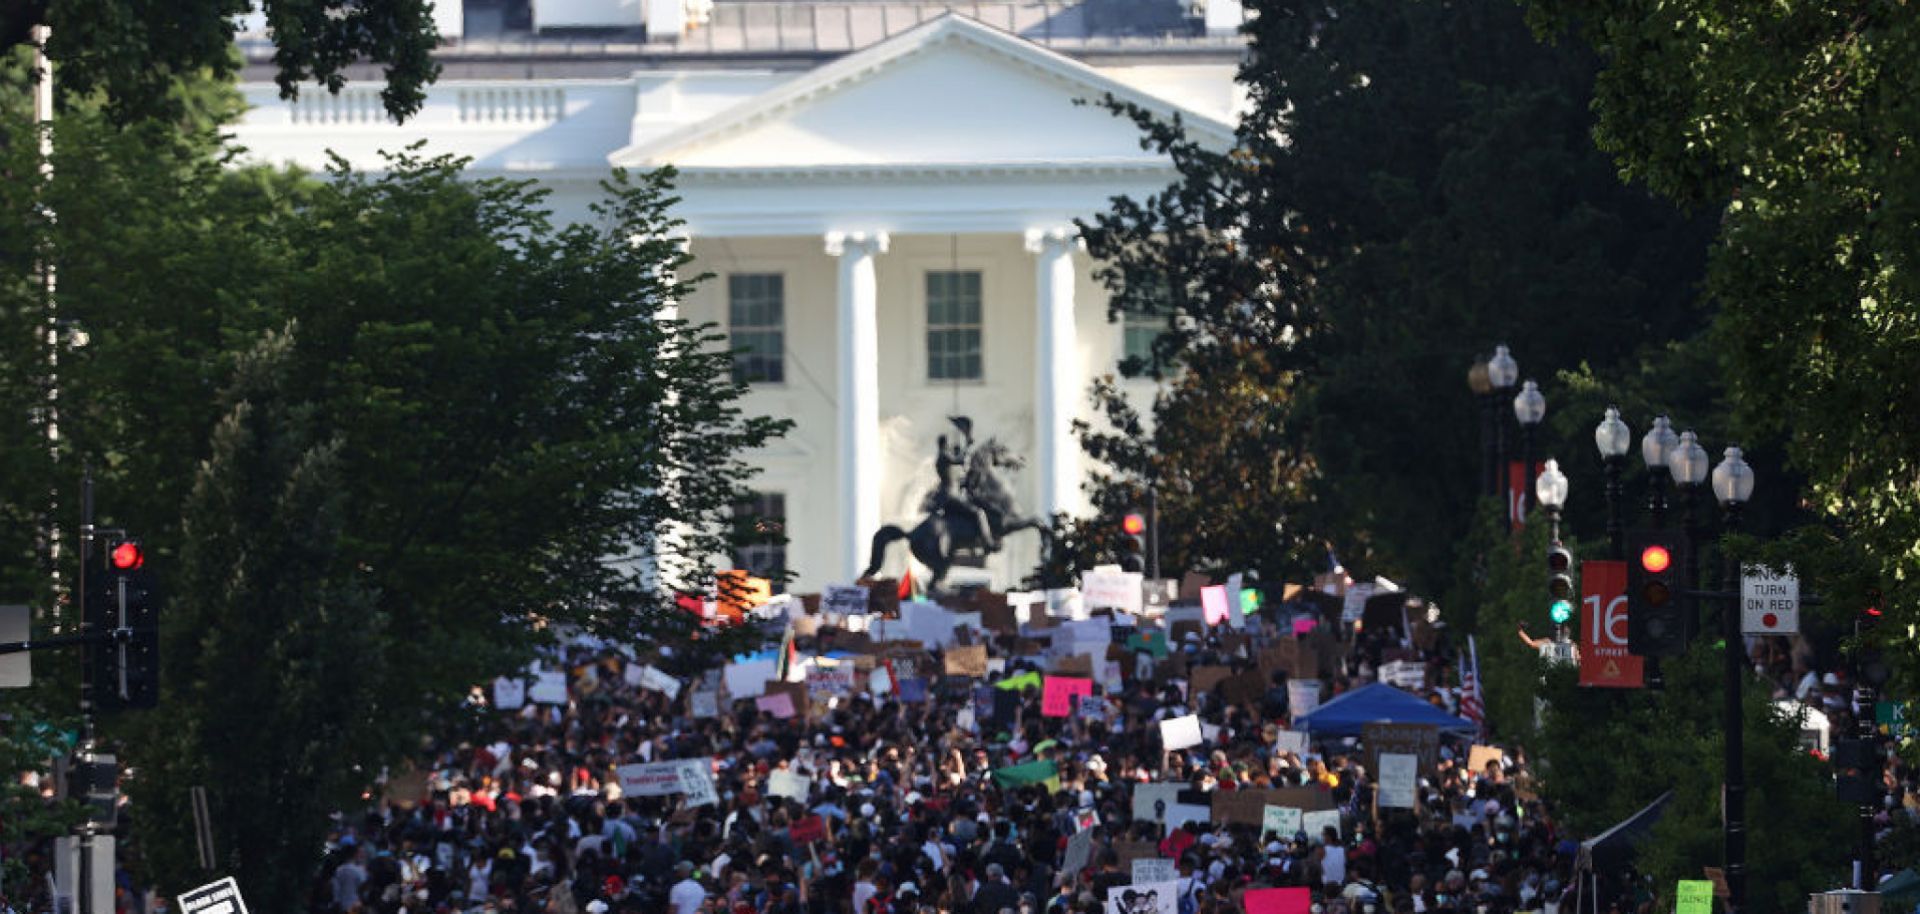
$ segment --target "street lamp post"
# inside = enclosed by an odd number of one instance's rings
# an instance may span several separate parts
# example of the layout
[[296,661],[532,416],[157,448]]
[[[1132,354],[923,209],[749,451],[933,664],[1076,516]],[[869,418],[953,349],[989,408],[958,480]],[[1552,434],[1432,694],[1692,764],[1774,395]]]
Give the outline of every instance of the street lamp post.
[[1658,416],[1653,421],[1653,425],[1641,439],[1641,453],[1649,473],[1649,509],[1651,516],[1651,525],[1656,528],[1664,526],[1667,503],[1665,489],[1667,475],[1665,471],[1669,455],[1678,441],[1666,416]]
[[[1690,557],[1697,557],[1701,526],[1698,521],[1697,510],[1699,491],[1707,480],[1709,455],[1699,443],[1695,431],[1689,430],[1680,434],[1677,442],[1668,455],[1668,470],[1681,500],[1683,530]],[[1697,568],[1684,569],[1688,586],[1698,588],[1700,574]]]
[[[1534,441],[1537,429],[1546,412],[1546,401],[1534,380],[1527,380],[1513,401],[1514,414],[1522,432],[1522,446],[1525,474],[1523,478],[1530,481],[1535,479]],[[1521,516],[1526,516],[1529,500],[1527,487],[1523,486],[1518,507]]]
[[1554,458],[1547,458],[1535,483],[1535,494],[1538,502],[1547,512],[1552,525],[1551,532],[1551,541],[1559,542],[1559,518],[1569,492],[1569,482]]
[[1624,533],[1620,505],[1622,494],[1621,475],[1631,443],[1631,430],[1621,419],[1617,408],[1611,406],[1606,409],[1604,418],[1595,430],[1595,441],[1603,462],[1606,479],[1605,495],[1607,512],[1606,531],[1610,548],[1609,558],[1620,562],[1624,557]]
[[1474,395],[1479,412],[1482,454],[1480,480],[1482,494],[1490,496],[1498,493],[1497,483],[1496,460],[1494,452],[1494,425],[1496,416],[1492,385],[1487,362],[1477,358],[1468,373],[1468,384]]
[[[1503,528],[1510,533],[1512,527],[1512,506],[1508,503],[1510,487],[1506,463],[1505,424],[1496,407],[1494,411],[1495,479],[1494,491],[1502,503]],[[1505,344],[1495,345],[1494,353],[1486,363],[1488,377],[1496,402],[1511,397],[1518,380],[1518,367]]]
[[1727,909],[1730,914],[1739,914],[1745,910],[1746,884],[1745,851],[1745,791],[1741,678],[1746,661],[1740,623],[1738,570],[1723,540],[1738,530],[1741,511],[1753,493],[1755,478],[1738,447],[1728,447],[1723,460],[1711,471],[1714,495],[1723,509],[1722,590],[1732,594],[1723,601],[1724,676],[1724,871],[1728,890]]

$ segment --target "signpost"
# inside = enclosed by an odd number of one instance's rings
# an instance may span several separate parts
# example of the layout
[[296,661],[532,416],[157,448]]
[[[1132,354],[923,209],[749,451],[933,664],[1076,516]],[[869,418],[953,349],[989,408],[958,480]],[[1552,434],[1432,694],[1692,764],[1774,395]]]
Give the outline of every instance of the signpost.
[[183,914],[249,914],[233,877],[227,877],[215,882],[184,892],[178,896],[177,900]]
[[1799,632],[1799,615],[1800,593],[1798,578],[1791,573],[1776,573],[1764,566],[1748,565],[1743,568],[1741,583],[1742,634],[1792,634]]

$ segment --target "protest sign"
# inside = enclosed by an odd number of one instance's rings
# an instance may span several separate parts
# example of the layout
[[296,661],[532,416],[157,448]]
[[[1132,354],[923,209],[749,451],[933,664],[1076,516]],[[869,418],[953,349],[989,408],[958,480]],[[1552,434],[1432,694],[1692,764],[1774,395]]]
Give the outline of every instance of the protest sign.
[[1131,864],[1131,879],[1133,884],[1145,884],[1171,881],[1179,879],[1175,861],[1163,858],[1154,857],[1133,860]]
[[994,684],[995,688],[1003,690],[1023,690],[1029,688],[1039,688],[1042,684],[1041,674],[1033,671],[1028,671],[1019,675],[1008,678]]
[[[219,880],[181,893],[176,899],[182,914],[248,914],[248,910],[234,877],[226,877]],[[102,893],[110,896],[104,899],[107,903],[98,907],[108,909],[113,908],[111,893]],[[112,875],[106,876],[111,884]],[[64,903],[72,900],[63,898]]]
[[1304,811],[1296,807],[1265,805],[1261,829],[1262,837],[1269,835],[1276,835],[1283,839],[1289,838],[1302,829]]
[[1277,732],[1274,749],[1276,753],[1292,753],[1299,757],[1307,754],[1309,747],[1308,734],[1302,731],[1290,730],[1281,730]]
[[827,840],[826,824],[822,816],[815,814],[798,819],[792,822],[789,827],[789,838],[796,843],[806,843]]
[[[617,766],[615,771],[622,793],[628,796],[662,796],[683,792],[679,761],[628,764]],[[704,764],[705,760],[693,760]]]
[[927,683],[925,679],[917,678],[901,678],[898,683],[898,694],[902,702],[909,703],[924,703],[927,699]]
[[706,758],[677,761],[681,790],[687,797],[686,806],[693,807],[718,803],[718,796],[712,781],[712,762]]
[[1106,914],[1179,914],[1178,881],[1176,881],[1109,887]]
[[694,718],[705,719],[718,717],[718,696],[716,692],[710,691],[697,691],[691,694],[690,712]]
[[1343,595],[1340,620],[1345,624],[1362,621],[1366,600],[1374,593],[1374,585],[1370,583],[1350,584]]
[[1189,677],[1191,694],[1196,695],[1210,694],[1218,684],[1232,675],[1231,668],[1224,666],[1200,666],[1192,669]]
[[1080,589],[1084,603],[1090,609],[1106,608],[1117,609],[1136,614],[1142,612],[1143,600],[1142,575],[1137,572],[1126,572],[1114,569],[1097,569],[1082,573]]
[[1050,675],[1045,677],[1042,699],[1042,714],[1048,717],[1065,717],[1071,715],[1075,699],[1089,697],[1093,691],[1093,683],[1091,679],[1055,676]]
[[1416,805],[1419,760],[1415,755],[1389,752],[1380,754],[1378,760],[1379,779],[1377,801],[1379,807],[1413,809]]
[[1134,861],[1157,857],[1158,853],[1157,841],[1140,841],[1114,840],[1111,846],[1117,857],[1119,865],[1123,868],[1129,868]]
[[1709,880],[1678,880],[1675,896],[1676,900],[1675,914],[1712,914],[1713,883]]
[[1190,715],[1162,720],[1160,726],[1163,748],[1169,751],[1184,749],[1200,744],[1203,740],[1197,715]]
[[769,774],[767,791],[769,795],[785,797],[804,804],[808,797],[811,784],[810,778],[785,770],[775,770]]
[[830,667],[815,666],[807,671],[807,691],[809,698],[823,701],[829,697],[850,695],[853,691],[856,673],[852,664],[844,662],[836,666]]
[[1217,626],[1227,622],[1229,613],[1228,597],[1225,585],[1209,585],[1201,589],[1201,606],[1206,624],[1210,626]]
[[1208,793],[1191,789],[1185,783],[1142,783],[1133,785],[1132,802],[1133,819],[1162,822],[1169,831],[1188,822],[1207,822],[1212,817]]
[[765,693],[767,682],[778,675],[778,661],[770,656],[728,663],[723,670],[723,679],[728,695],[735,700],[757,697]]
[[766,712],[779,719],[790,719],[796,714],[790,694],[781,692],[763,695],[756,698],[756,706],[759,711]]
[[1416,691],[1425,689],[1427,668],[1424,663],[1405,661],[1394,661],[1383,664],[1379,671],[1379,680],[1401,689]]
[[1475,745],[1470,748],[1468,764],[1468,769],[1470,773],[1477,776],[1485,773],[1487,763],[1492,762],[1497,762],[1504,759],[1504,753],[1502,749],[1494,747],[1481,745]]
[[1242,899],[1247,914],[1309,914],[1312,905],[1311,890],[1307,888],[1264,888],[1248,890]]
[[1430,724],[1367,723],[1363,728],[1362,741],[1365,745],[1368,770],[1380,771],[1380,754],[1385,753],[1401,753],[1415,756],[1421,770],[1433,771],[1438,762],[1440,735],[1437,726]]
[[987,649],[985,645],[968,645],[949,648],[943,658],[945,675],[981,677],[987,676]]
[[1303,810],[1321,810],[1333,807],[1331,792],[1315,787],[1290,787],[1285,788],[1217,790],[1210,793],[1212,821],[1257,826],[1264,824],[1266,807],[1271,806],[1291,807]]
[[1289,693],[1289,708],[1291,719],[1295,722],[1318,708],[1321,684],[1318,680],[1308,680],[1296,678],[1288,681]]
[[527,689],[524,680],[511,677],[497,677],[493,683],[493,704],[498,710],[509,711],[518,710],[525,706]]
[[1343,834],[1340,812],[1336,809],[1309,811],[1302,816],[1302,828],[1312,840],[1317,841],[1321,839],[1326,828],[1332,828],[1337,836]]
[[1269,680],[1257,670],[1247,670],[1228,679],[1222,685],[1221,693],[1231,704],[1247,704],[1260,701],[1268,687]]
[[[662,693],[671,698],[678,696],[681,685],[679,680],[664,672],[650,665],[633,666],[629,664],[628,673],[638,680],[632,683],[641,688]],[[637,669],[637,674],[633,673]]]
[[824,587],[821,597],[821,605],[824,612],[835,617],[867,614],[869,610],[869,591],[866,587],[829,585]]
[[535,680],[527,695],[529,699],[538,704],[565,705],[568,700],[566,672],[562,671],[543,671],[535,672]]

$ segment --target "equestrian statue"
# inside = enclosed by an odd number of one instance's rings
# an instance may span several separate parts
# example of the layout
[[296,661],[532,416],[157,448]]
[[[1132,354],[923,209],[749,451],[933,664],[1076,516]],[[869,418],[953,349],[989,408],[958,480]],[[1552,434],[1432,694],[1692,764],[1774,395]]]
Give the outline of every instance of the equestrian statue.
[[994,470],[1019,469],[1023,463],[992,437],[975,446],[970,418],[957,416],[948,418],[960,434],[956,441],[940,435],[935,466],[939,484],[922,505],[928,515],[909,531],[891,524],[880,529],[873,538],[870,563],[862,575],[871,578],[884,563],[887,547],[903,538],[908,542],[911,555],[932,571],[928,591],[937,590],[962,551],[982,556],[999,551],[1006,535],[1023,530],[1035,530],[1041,535],[1043,553],[1051,546],[1051,531],[1045,518],[1017,515],[1010,492]]

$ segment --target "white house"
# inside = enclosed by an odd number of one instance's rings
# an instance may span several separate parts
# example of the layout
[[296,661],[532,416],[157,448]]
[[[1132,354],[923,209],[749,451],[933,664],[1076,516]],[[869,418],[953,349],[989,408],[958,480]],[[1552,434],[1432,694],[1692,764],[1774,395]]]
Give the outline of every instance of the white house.
[[[330,149],[361,166],[378,167],[378,152],[425,138],[429,150],[471,155],[479,172],[533,176],[549,185],[560,217],[583,216],[597,179],[611,167],[677,166],[689,245],[697,268],[716,276],[680,305],[683,318],[719,323],[744,348],[736,369],[753,383],[746,408],[795,420],[794,432],[751,458],[760,468],[757,511],[785,517],[790,542],[783,555],[801,590],[848,580],[865,564],[871,537],[882,524],[914,522],[932,486],[936,435],[951,433],[947,415],[971,416],[977,437],[995,437],[1029,461],[1012,479],[1021,508],[1033,514],[1077,510],[1084,471],[1069,423],[1086,408],[1088,385],[1152,332],[1108,322],[1105,297],[1072,233],[1071,220],[1101,211],[1114,194],[1145,195],[1170,183],[1170,162],[1142,150],[1133,125],[1083,101],[1112,95],[1182,119],[1202,136],[1228,144],[1236,107],[1237,39],[1101,40],[1096,32],[1038,41],[942,8],[910,7],[861,41],[856,14],[885,7],[854,3],[846,18],[845,49],[825,47],[821,5],[782,2],[762,5],[812,11],[813,37],[804,54],[743,56],[699,45],[685,29],[667,44],[650,37],[627,54],[552,55],[537,69],[493,46],[473,52],[473,11],[467,17],[469,61],[452,54],[422,113],[402,126],[383,119],[374,82],[283,103],[269,81],[242,85],[254,107],[234,132],[256,158],[319,166]],[[999,586],[1018,581],[1037,557],[1034,536],[1018,533],[986,569]],[[723,2],[712,9],[716,21],[753,4]],[[570,75],[597,67],[622,75]]]

